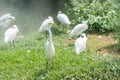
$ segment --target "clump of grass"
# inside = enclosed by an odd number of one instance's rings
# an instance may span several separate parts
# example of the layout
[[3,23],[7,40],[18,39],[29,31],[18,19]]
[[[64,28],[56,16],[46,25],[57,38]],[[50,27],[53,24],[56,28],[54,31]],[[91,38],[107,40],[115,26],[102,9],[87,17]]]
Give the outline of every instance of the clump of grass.
[[[16,41],[16,46],[15,48],[11,48],[6,45],[4,47],[4,43],[0,43],[1,44],[3,44],[0,48],[5,47],[5,49],[1,49],[0,52],[0,79],[3,80],[14,80],[12,79],[19,80],[47,80],[45,79],[52,80],[52,79],[55,80],[61,79],[62,80],[67,80],[71,79],[75,80],[79,79],[84,80],[88,80],[99,79],[103,80],[105,79],[116,80],[120,78],[120,58],[115,56],[111,54],[107,56],[104,56],[104,57],[98,54],[94,54],[88,50],[85,51],[78,55],[75,54],[74,49],[74,41],[69,43],[66,42],[66,40],[68,40],[67,34],[62,34],[58,36],[54,35],[53,36],[54,46],[55,44],[56,55],[55,55],[53,68],[50,68],[47,72],[46,69],[46,58],[44,46],[45,41],[45,37],[44,36],[40,36],[36,33],[29,36],[25,36],[23,39],[19,40]],[[73,45],[68,45],[71,44]],[[39,41],[38,39],[39,37]]]

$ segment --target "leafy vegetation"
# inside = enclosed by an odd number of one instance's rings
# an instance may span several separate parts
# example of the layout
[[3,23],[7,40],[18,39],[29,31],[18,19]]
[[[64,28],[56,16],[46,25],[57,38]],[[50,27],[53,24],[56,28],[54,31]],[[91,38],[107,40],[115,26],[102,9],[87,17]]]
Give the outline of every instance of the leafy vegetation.
[[[118,0],[116,0],[117,3],[116,4],[118,8],[117,9],[117,14],[118,12],[116,24],[117,25],[115,29],[114,37],[118,42],[118,46],[120,46],[120,1]],[[119,47],[118,52],[120,49]]]
[[69,4],[66,4],[66,7],[67,13],[69,16],[71,20],[73,25],[75,25],[82,22],[82,21],[87,20],[89,21],[89,30],[90,32],[105,33],[109,32],[114,31],[115,27],[116,29],[117,24],[116,24],[118,21],[118,11],[117,13],[119,6],[112,0],[104,0],[106,1],[100,0],[70,0]]
[[[77,24],[81,23],[83,21],[88,20],[89,24],[89,27],[88,32],[91,33],[107,33],[112,32],[114,34],[114,38],[118,41],[118,47],[120,44],[120,35],[119,37],[120,33],[120,1],[118,0],[70,0],[68,5],[68,3],[65,4],[66,8],[66,11],[72,22],[72,25],[73,27]],[[120,49],[120,48],[118,48],[118,52]]]
[[48,71],[46,71],[46,59],[44,46],[45,40],[45,36],[41,34],[35,33],[33,33],[29,35],[31,36],[27,36],[21,39],[22,38],[17,38],[16,45],[15,43],[16,47],[14,48],[13,48],[8,45],[3,43],[1,39],[0,46],[0,79],[3,80],[27,80],[47,80],[45,79],[51,80],[55,79],[55,80],[59,79],[63,80],[67,80],[71,79],[75,80],[79,79],[83,80],[88,79],[86,80],[100,79],[104,80],[102,79],[116,80],[120,78],[120,58],[115,56],[111,54],[104,56],[99,55],[99,53],[95,54],[88,50],[90,49],[91,51],[92,47],[88,45],[92,44],[95,46],[95,44],[99,42],[97,42],[93,44],[92,39],[89,44],[88,42],[87,50],[84,52],[78,55],[77,56],[74,52],[74,42],[75,40],[72,41],[68,40],[68,35],[66,34],[62,34],[58,36],[57,35],[53,35],[53,38],[56,51],[56,56],[55,56],[53,68],[50,65]]
[[117,39],[119,47],[120,45],[120,11],[119,9],[118,21],[118,23],[116,24],[118,24],[115,30],[114,36],[115,34],[114,38]]
[[[49,68],[47,72],[46,69],[46,58],[44,45],[46,41],[45,38],[44,34],[40,34],[32,32],[31,35],[27,30],[26,32],[27,27],[23,27],[24,30],[21,29],[21,31],[29,33],[29,36],[19,37],[18,37],[16,41],[15,48],[12,48],[11,45],[3,43],[3,38],[1,38],[0,43],[0,80],[80,80],[119,80],[120,78],[120,58],[119,54],[115,54],[114,50],[113,49],[114,47],[109,45],[113,42],[109,39],[105,39],[103,38],[97,39],[98,35],[92,35],[87,34],[88,38],[87,48],[86,51],[78,55],[75,54],[74,49],[74,45],[75,39],[69,40],[68,38],[68,34],[63,33],[57,28],[62,26],[58,26],[53,28],[52,29],[53,33],[53,37],[55,48],[56,54],[54,59],[54,63],[53,67],[49,66],[48,65]],[[119,42],[120,44],[120,26],[119,22],[120,16],[120,9],[119,4],[114,3],[113,0],[99,0],[87,0],[71,0],[67,2],[67,0],[66,1],[66,7],[67,13],[70,18],[72,22],[72,26],[82,22],[82,21],[87,20],[89,21],[89,31],[93,32],[95,31],[101,33],[105,33],[116,30],[115,31],[115,37]],[[37,25],[40,21],[36,18],[34,23],[32,18],[28,16],[27,11],[25,11],[26,15],[22,17],[18,16],[23,21],[22,25],[19,20],[16,22],[23,26],[27,26],[29,28],[31,25],[30,23],[32,22],[32,30]],[[29,25],[30,26],[26,25],[26,23],[23,19],[23,17],[28,17],[24,20],[28,21]],[[111,50],[109,52],[105,51],[106,47]],[[32,12],[28,14],[33,16],[34,18],[35,14],[34,16]],[[60,1],[61,3],[59,4],[65,3]],[[26,6],[27,1],[24,5]],[[17,0],[12,0],[13,2]],[[115,0],[119,2],[119,0]],[[46,15],[48,14],[44,14],[44,16]],[[55,4],[54,0],[51,1],[53,1]],[[32,21],[30,21],[31,18]],[[40,13],[35,13],[38,14]]]

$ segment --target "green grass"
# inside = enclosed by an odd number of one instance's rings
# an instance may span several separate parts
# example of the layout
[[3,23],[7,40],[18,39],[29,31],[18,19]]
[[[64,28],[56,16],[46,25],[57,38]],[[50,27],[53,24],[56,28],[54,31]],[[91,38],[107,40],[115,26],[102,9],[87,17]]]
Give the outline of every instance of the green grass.
[[[110,54],[107,56],[102,56],[99,54],[95,54],[88,50],[90,47],[90,51],[92,49],[91,46],[88,46],[87,50],[78,55],[75,54],[74,49],[74,41],[72,41],[68,40],[68,35],[66,34],[60,34],[59,36],[55,35],[53,35],[53,38],[55,47],[56,55],[55,55],[53,68],[52,69],[49,65],[49,69],[50,70],[46,71],[46,59],[44,46],[45,40],[44,34],[41,34],[35,33],[28,36],[26,36],[22,39],[17,39],[16,42],[15,46],[17,47],[13,48],[11,46],[4,44],[2,40],[1,39],[0,46],[0,80],[79,80],[77,79],[84,80],[116,80],[120,79],[120,58],[113,55],[114,54]],[[91,45],[89,44],[93,45],[93,42],[92,42],[88,44]]]

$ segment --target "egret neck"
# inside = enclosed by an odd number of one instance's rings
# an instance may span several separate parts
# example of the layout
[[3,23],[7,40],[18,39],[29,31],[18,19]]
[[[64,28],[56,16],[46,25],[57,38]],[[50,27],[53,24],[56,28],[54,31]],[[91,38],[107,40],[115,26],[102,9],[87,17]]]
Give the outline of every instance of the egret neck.
[[50,43],[52,43],[52,37],[51,26],[48,27],[49,37]]

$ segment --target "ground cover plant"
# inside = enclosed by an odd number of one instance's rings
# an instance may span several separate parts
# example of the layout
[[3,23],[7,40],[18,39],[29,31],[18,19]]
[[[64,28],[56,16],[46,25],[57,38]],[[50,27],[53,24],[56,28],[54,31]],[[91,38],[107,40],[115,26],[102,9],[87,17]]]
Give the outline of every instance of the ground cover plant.
[[[71,79],[76,80],[80,79],[82,80],[86,79],[90,80],[97,79],[102,79],[116,80],[120,78],[120,60],[119,56],[115,57],[117,56],[112,54],[104,55],[106,56],[101,55],[99,51],[96,52],[92,51],[92,48],[98,47],[98,49],[102,47],[96,46],[96,44],[101,44],[98,38],[94,34],[94,38],[89,35],[87,36],[90,38],[88,44],[86,51],[78,55],[75,54],[74,49],[74,43],[75,39],[69,40],[67,34],[60,34],[59,36],[53,35],[54,44],[55,44],[56,55],[54,59],[54,64],[53,69],[50,65],[48,71],[46,71],[46,59],[44,46],[45,40],[45,36],[38,33],[34,33],[21,39],[18,37],[16,41],[15,48],[12,48],[8,45],[4,44],[2,40],[1,39],[0,45],[1,43],[0,50],[0,79],[3,80],[14,80],[12,79],[19,80],[47,80],[45,79],[53,80],[51,79],[58,80],[56,79],[67,80]],[[90,41],[95,40],[93,39],[97,39],[95,43]],[[108,46],[108,43],[105,44]],[[89,45],[93,45],[93,47],[91,46]]]
[[[120,12],[119,1],[117,0],[119,4],[113,3],[113,0],[67,0],[66,3],[65,8],[66,6],[64,13],[67,14],[70,19],[72,23],[70,26],[66,27],[66,32],[62,32],[62,26],[59,22],[57,25],[55,18],[56,20],[56,13],[54,19],[56,24],[51,28],[53,35],[53,39],[55,47],[55,55],[53,63],[53,68],[50,64],[50,66],[46,66],[46,61],[45,46],[46,38],[44,34],[38,32],[38,29],[43,20],[45,19],[47,14],[43,14],[45,15],[41,17],[36,16],[36,13],[40,15],[40,14],[36,12],[33,16],[33,14],[34,10],[29,12],[30,11],[25,11],[26,15],[22,16],[17,16],[16,20],[16,24],[19,25],[20,33],[17,37],[15,42],[15,46],[14,48],[10,45],[9,44],[5,44],[2,37],[1,36],[0,39],[0,80],[119,80],[120,78],[120,50],[119,46],[120,40],[119,34],[120,36],[120,25],[119,23],[120,19],[119,10]],[[76,24],[80,23],[85,20],[89,20],[88,21],[89,28],[86,33],[88,38],[87,43],[87,47],[85,51],[77,55],[74,50],[74,45],[76,38],[77,40],[77,36],[73,36],[75,37],[69,40],[69,34],[71,30]],[[4,34],[4,28],[1,32],[3,36]],[[36,18],[32,19],[31,15]],[[98,34],[100,33],[108,33],[106,34]],[[26,25],[26,22],[28,22],[28,25]],[[48,67],[48,70],[46,70],[46,67]],[[45,8],[43,9],[47,11]],[[20,8],[20,12],[22,12],[21,10]],[[35,20],[35,22],[32,21]],[[18,20],[20,19],[21,21]],[[109,33],[112,32],[114,33]]]
[[85,20],[88,20],[89,24],[89,31],[91,32],[104,33],[113,32],[116,27],[119,24],[116,24],[120,21],[118,21],[118,17],[119,13],[117,13],[119,8],[118,4],[119,5],[120,4],[115,3],[115,1],[111,0],[104,0],[106,1],[100,0],[84,0],[86,1],[80,0],[70,0],[69,3],[66,3],[66,10],[67,14],[71,17],[70,18],[72,25],[74,25],[75,27],[75,25],[80,23]]

